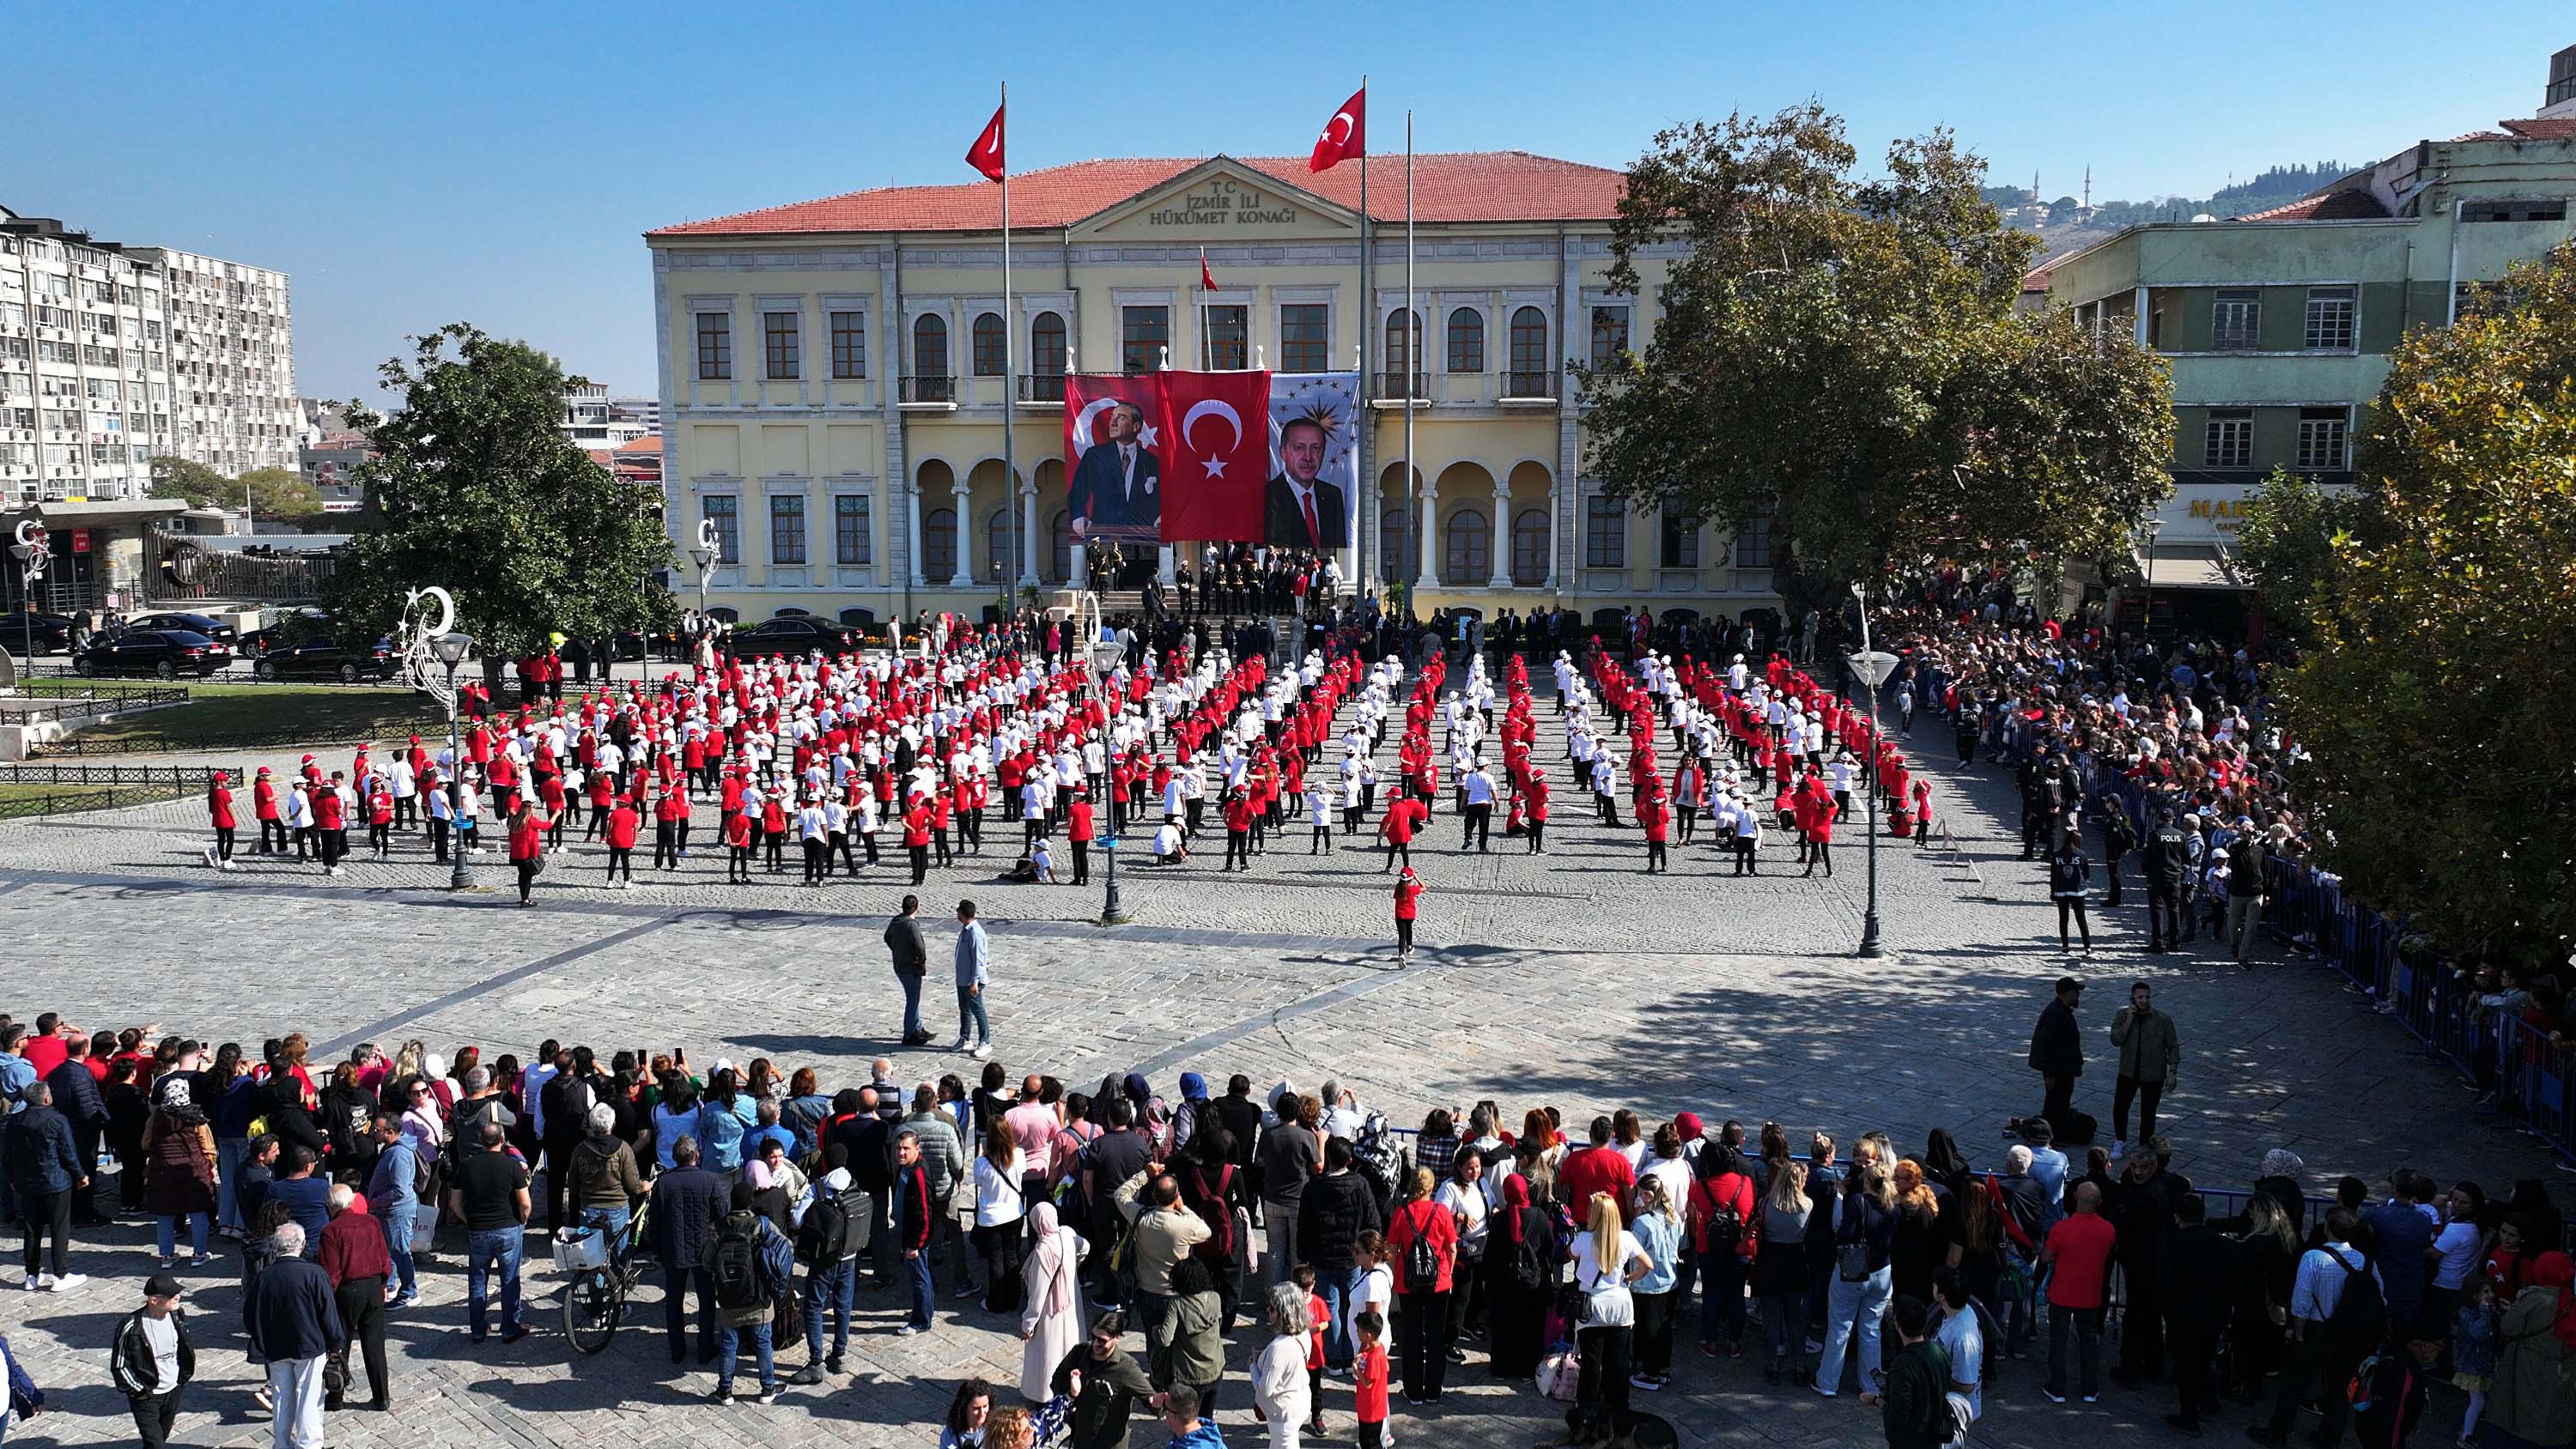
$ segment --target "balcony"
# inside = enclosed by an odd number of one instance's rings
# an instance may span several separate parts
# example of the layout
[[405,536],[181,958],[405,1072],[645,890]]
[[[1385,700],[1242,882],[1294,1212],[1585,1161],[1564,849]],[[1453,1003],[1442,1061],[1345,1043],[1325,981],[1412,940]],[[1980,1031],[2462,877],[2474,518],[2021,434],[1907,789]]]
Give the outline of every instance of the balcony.
[[1409,401],[1413,406],[1427,406],[1430,400],[1429,377],[1423,372],[1383,372],[1375,374],[1371,401],[1375,404],[1392,407]]
[[1024,404],[1060,404],[1064,399],[1066,382],[1064,373],[1041,373],[1032,375],[1023,375],[1017,378],[1017,400]]
[[1508,372],[1503,375],[1502,399],[1507,402],[1532,403],[1552,403],[1557,400],[1558,375],[1552,372]]
[[957,401],[957,379],[952,375],[903,376],[899,380],[898,405],[907,406],[953,408]]

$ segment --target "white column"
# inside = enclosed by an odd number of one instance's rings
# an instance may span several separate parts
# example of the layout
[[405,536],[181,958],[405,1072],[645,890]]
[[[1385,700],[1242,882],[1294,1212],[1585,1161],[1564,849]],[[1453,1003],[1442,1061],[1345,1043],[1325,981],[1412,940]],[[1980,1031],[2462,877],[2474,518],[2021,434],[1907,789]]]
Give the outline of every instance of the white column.
[[1427,480],[1420,486],[1418,507],[1415,512],[1415,530],[1418,548],[1418,574],[1417,589],[1437,586],[1441,583],[1436,569],[1437,495],[1436,486]]
[[1077,538],[1071,547],[1069,561],[1071,576],[1067,586],[1079,589],[1086,589],[1090,587],[1086,544]]
[[1491,573],[1488,586],[1497,590],[1511,587],[1511,496],[1507,479],[1496,483],[1494,490],[1493,521],[1489,546]]
[[949,585],[960,590],[974,587],[971,548],[971,489],[961,480],[951,487],[954,499],[956,568]]
[[1164,543],[1158,547],[1158,579],[1168,587],[1173,585],[1175,581],[1176,552],[1174,544]]
[[909,568],[912,586],[917,589],[927,588],[928,582],[923,572],[922,531],[923,508],[921,491],[916,481],[896,485],[903,500],[907,533]]
[[1547,513],[1549,525],[1546,574],[1544,587],[1553,592],[1559,588],[1557,560],[1560,552],[1558,534],[1560,530],[1559,511],[1559,478],[1552,472],[1549,479]]
[[1020,583],[1033,587],[1041,582],[1041,572],[1038,562],[1040,546],[1038,494],[1033,482],[1022,490],[1024,508],[1023,555]]

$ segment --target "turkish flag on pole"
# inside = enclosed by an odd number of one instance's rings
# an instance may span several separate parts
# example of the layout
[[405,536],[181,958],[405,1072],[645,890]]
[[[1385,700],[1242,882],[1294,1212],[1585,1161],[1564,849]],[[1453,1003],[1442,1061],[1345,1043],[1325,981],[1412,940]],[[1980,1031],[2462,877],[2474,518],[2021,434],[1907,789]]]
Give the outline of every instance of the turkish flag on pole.
[[1321,133],[1310,158],[1310,173],[1320,173],[1343,161],[1362,157],[1366,154],[1365,131],[1365,86],[1352,96],[1328,121]]
[[1202,276],[1201,285],[1203,290],[1210,291],[1216,290],[1217,286],[1214,280],[1205,255],[1204,246],[1201,250]]
[[989,180],[998,182],[1004,178],[1006,168],[1004,134],[1006,105],[997,109],[964,158],[969,165]]
[[1257,541],[1262,538],[1265,490],[1268,479],[1270,373],[1266,371],[1190,372],[1162,371],[1164,420],[1160,435],[1164,486],[1160,533],[1164,540]]

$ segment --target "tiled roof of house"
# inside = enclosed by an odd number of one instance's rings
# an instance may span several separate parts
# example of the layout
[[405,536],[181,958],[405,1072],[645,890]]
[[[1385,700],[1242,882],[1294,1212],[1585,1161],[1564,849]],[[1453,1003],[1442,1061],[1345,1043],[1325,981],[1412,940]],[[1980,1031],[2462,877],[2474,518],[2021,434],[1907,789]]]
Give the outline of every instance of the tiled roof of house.
[[2576,139],[2576,117],[2506,119],[2497,123],[2503,130],[2481,129],[2450,138],[2452,142],[2534,140],[2561,140]]
[[658,453],[662,451],[663,444],[661,435],[653,434],[634,439],[615,448],[614,453]]
[[2243,221],[2319,221],[2387,218],[2390,214],[2384,205],[2367,190],[2355,186],[2310,195],[2292,203],[2236,218]]
[[[1619,171],[1516,151],[1422,154],[1414,157],[1414,215],[1424,222],[1607,220],[1614,216],[1625,178]],[[737,235],[845,232],[999,230],[1000,187],[981,181],[944,185],[884,187],[659,228],[648,236]],[[1083,161],[1012,176],[1013,228],[1066,227],[1191,171],[1212,158],[1130,158]],[[1359,206],[1360,167],[1347,162],[1321,174],[1308,173],[1305,156],[1226,158],[1355,212]],[[1405,203],[1402,159],[1380,155],[1369,200],[1371,214],[1381,222],[1402,221]]]

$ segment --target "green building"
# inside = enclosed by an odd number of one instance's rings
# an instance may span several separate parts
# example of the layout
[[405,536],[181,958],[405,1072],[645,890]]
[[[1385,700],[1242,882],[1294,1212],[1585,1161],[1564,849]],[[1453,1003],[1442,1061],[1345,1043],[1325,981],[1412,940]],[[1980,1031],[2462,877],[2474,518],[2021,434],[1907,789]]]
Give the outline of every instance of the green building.
[[[2540,257],[2570,237],[2568,205],[2576,193],[2576,115],[2544,115],[2441,141],[2423,141],[2281,208],[2245,217],[2139,225],[2041,266],[2025,284],[2100,332],[2125,331],[2170,362],[2177,424],[2173,494],[2141,540],[2134,572],[2112,561],[2089,590],[2126,622],[2237,614],[2244,603],[2226,562],[2243,501],[2277,465],[2333,484],[2351,481],[2353,439],[2388,370],[2388,354],[2409,326],[2447,326],[2480,285],[2502,277],[2513,262]],[[2143,578],[2145,590],[2115,586]]]

